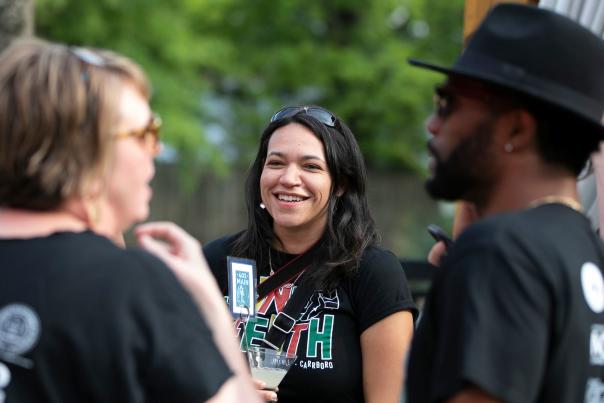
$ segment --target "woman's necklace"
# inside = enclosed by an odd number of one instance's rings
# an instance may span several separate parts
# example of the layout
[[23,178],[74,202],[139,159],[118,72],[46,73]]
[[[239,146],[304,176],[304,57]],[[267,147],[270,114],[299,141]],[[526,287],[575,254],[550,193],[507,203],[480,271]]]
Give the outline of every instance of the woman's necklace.
[[546,204],[557,203],[565,205],[569,207],[578,212],[582,212],[582,207],[580,203],[576,199],[569,197],[563,196],[549,195],[535,200],[530,203],[528,207],[531,208]]
[[269,263],[270,275],[271,277],[274,273],[272,262],[271,254],[272,256],[271,249],[269,246],[268,253],[268,259]]

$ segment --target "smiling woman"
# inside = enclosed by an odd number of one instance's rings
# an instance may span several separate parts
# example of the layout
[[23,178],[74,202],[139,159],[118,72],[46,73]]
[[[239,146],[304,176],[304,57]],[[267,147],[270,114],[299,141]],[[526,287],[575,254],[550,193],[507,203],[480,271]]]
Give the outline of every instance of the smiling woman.
[[397,402],[402,388],[404,360],[413,329],[413,316],[416,312],[402,268],[393,254],[378,247],[376,233],[365,195],[366,177],[364,161],[355,138],[349,128],[329,110],[315,106],[289,107],[277,111],[262,134],[257,155],[250,169],[246,183],[246,200],[248,211],[248,226],[242,233],[225,237],[206,245],[204,251],[213,273],[227,295],[227,255],[252,259],[257,262],[257,280],[260,284],[257,317],[246,324],[236,323],[242,337],[242,345],[260,345],[284,350],[299,357],[279,386],[279,402]]
[[296,234],[304,234],[303,239],[297,239],[298,242],[288,245],[290,253],[301,253],[311,247],[322,234],[326,226],[327,208],[332,182],[321,142],[309,129],[299,124],[290,124],[276,129],[269,142],[267,158],[260,179],[261,196],[266,209],[273,220],[273,230],[279,239],[297,238]]

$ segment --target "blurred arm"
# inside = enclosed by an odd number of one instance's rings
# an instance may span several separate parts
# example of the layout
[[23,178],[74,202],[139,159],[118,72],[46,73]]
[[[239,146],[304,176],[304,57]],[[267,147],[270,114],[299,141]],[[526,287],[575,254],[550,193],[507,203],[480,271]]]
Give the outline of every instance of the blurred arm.
[[411,340],[413,332],[413,321],[412,314],[406,310],[390,315],[369,327],[360,336],[362,356],[364,393],[366,402],[371,403],[394,403],[399,402],[404,378],[405,359]]
[[210,401],[223,402],[241,401],[252,402],[260,402],[259,395],[255,390],[246,364],[241,353],[231,326],[231,317],[224,302],[223,297],[202,253],[200,244],[183,230],[174,223],[147,223],[136,228],[135,233],[141,247],[163,260],[173,271],[182,284],[192,296],[213,334],[214,342],[227,364],[236,375],[223,385],[215,397]]
[[599,151],[593,154],[592,155],[591,159],[593,166],[595,178],[596,186],[596,195],[597,208],[599,213],[599,217],[598,228],[600,237],[604,239],[604,167],[604,143],[601,142]]

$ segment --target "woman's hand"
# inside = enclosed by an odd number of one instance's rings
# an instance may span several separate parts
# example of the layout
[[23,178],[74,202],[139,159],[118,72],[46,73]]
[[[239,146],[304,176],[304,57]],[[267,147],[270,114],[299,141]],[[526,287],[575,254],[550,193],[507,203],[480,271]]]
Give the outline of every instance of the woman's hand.
[[266,389],[266,383],[263,381],[259,379],[255,378],[253,378],[254,385],[258,391],[261,398],[265,401],[278,401],[277,396],[278,388],[277,386],[274,390]]
[[211,275],[204,257],[202,256],[201,247],[198,241],[174,223],[168,222],[154,222],[140,225],[136,227],[134,232],[141,247],[160,258],[172,269],[181,282],[188,288],[188,282],[197,276],[202,275]]

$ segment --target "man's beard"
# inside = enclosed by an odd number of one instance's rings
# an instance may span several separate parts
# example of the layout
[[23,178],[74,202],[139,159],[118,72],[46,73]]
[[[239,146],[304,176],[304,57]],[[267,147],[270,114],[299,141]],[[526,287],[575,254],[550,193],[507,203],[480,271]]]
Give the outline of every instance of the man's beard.
[[453,201],[462,199],[476,203],[484,202],[496,180],[493,162],[494,158],[492,151],[492,134],[494,126],[494,119],[489,119],[479,125],[473,130],[472,134],[460,142],[451,153],[447,160],[442,160],[432,145],[428,142],[428,147],[436,163],[433,176],[426,181],[426,189],[430,196],[436,199],[441,199]]

